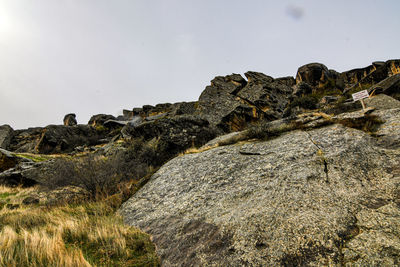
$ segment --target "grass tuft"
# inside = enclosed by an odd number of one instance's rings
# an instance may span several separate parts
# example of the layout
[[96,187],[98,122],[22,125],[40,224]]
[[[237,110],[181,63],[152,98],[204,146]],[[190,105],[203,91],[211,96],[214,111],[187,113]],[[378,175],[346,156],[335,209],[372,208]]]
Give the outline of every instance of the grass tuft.
[[[16,209],[10,210],[5,207],[0,210],[0,266],[159,266],[159,260],[155,252],[155,248],[148,235],[135,228],[123,224],[122,218],[115,213],[116,209],[109,201],[98,201],[81,204],[68,204],[50,207],[36,206],[20,206]],[[9,188],[10,196],[17,190],[19,194],[23,194],[25,189],[19,188]],[[7,188],[3,186],[0,190],[2,194],[6,193]]]

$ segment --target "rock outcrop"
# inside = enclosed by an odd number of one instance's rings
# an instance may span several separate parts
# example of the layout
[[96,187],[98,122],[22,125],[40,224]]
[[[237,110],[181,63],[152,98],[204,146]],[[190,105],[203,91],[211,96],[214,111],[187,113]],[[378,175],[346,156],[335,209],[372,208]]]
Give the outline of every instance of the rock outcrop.
[[[45,187],[52,203],[97,197],[99,189],[107,195],[113,195],[120,189],[124,199],[129,192],[140,190],[119,210],[126,222],[149,232],[153,237],[164,266],[390,266],[400,265],[400,190],[400,125],[400,75],[400,60],[390,60],[385,62],[375,62],[365,68],[339,73],[319,63],[310,63],[299,68],[296,77],[274,78],[259,72],[249,71],[242,76],[238,74],[215,77],[202,93],[197,101],[148,105],[124,111],[119,117],[103,114],[94,115],[86,125],[77,125],[75,114],[65,115],[64,124],[13,131],[8,125],[0,126],[0,184]],[[351,93],[366,89],[374,96],[364,100],[368,110],[362,112],[360,102],[352,102]],[[25,200],[25,204],[43,204],[43,198],[38,195]],[[127,179],[131,187],[125,189]]]
[[14,132],[12,128],[8,125],[4,125],[0,126],[0,148],[4,149],[8,149],[9,146],[11,142]]
[[296,83],[304,82],[314,87],[321,87],[331,78],[331,74],[326,66],[320,63],[311,63],[300,67],[297,72],[296,77]]
[[275,79],[262,73],[254,72],[245,73],[248,81],[238,74],[234,74],[223,77],[219,76],[212,80],[210,86],[207,86],[200,96],[198,103],[198,111],[200,115],[209,120],[211,124],[217,126],[225,132],[229,132],[241,130],[253,123],[260,120],[272,120],[281,118],[286,105],[288,102],[287,98],[292,92],[292,88],[287,85],[292,83],[287,79]]
[[63,121],[64,125],[67,126],[72,126],[77,125],[76,114],[72,113],[65,115]]
[[400,181],[400,161],[399,138],[400,128],[397,122],[400,118],[400,109],[375,110],[372,115],[383,122],[373,136],[354,127],[345,118],[360,118],[359,111],[341,115],[342,122],[347,126],[336,124],[306,131],[300,130],[288,132],[272,140],[246,143],[215,148],[199,153],[177,157],[166,164],[119,210],[127,223],[140,227],[152,235],[164,266],[320,266],[324,265],[391,266],[398,264],[400,257],[400,226],[397,222],[400,212],[400,202],[398,188]]
[[94,127],[104,126],[104,123],[109,120],[116,120],[116,118],[114,116],[105,114],[96,114],[98,115],[93,115],[90,119],[88,123],[88,125],[90,125]]
[[106,139],[107,134],[104,130],[97,130],[96,128],[86,125],[78,125],[70,127],[66,126],[50,125],[44,129],[40,138],[35,148],[37,153],[44,154],[67,153],[73,151],[76,147],[84,145],[91,146],[103,143],[110,141]]
[[18,159],[14,156],[8,151],[0,148],[0,172],[1,172],[5,171],[14,167],[18,164]]
[[156,120],[145,122],[137,126],[127,125],[121,130],[125,138],[142,138],[146,141],[156,140],[163,145],[161,150],[160,153],[164,154],[163,158],[169,158],[191,147],[198,147],[205,144],[208,141],[212,139],[217,135],[217,131],[210,126],[208,121],[195,116],[187,115],[183,115],[170,118],[161,118]]

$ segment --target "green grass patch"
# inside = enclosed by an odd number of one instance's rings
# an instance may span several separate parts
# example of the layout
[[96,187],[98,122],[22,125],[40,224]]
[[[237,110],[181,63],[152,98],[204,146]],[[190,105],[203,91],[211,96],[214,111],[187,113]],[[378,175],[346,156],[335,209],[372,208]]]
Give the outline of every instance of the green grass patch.
[[39,162],[46,161],[53,158],[50,156],[38,155],[27,153],[13,153],[14,156],[21,158],[23,158],[31,160],[35,162]]
[[5,199],[11,196],[13,196],[17,194],[16,192],[2,192],[4,193],[0,193],[0,199]]

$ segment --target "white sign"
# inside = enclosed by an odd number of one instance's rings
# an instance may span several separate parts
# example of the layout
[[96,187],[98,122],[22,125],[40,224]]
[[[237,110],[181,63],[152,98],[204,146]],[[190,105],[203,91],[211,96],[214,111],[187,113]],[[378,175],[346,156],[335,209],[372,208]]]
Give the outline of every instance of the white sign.
[[352,95],[354,101],[362,100],[362,99],[370,97],[369,96],[368,92],[367,90],[363,90],[353,94]]

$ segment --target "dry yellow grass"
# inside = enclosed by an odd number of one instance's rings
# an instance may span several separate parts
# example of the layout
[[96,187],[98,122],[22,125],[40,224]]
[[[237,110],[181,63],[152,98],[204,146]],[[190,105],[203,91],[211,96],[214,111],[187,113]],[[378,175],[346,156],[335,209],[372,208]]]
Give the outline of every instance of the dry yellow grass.
[[[15,209],[8,209],[5,205],[0,211],[0,266],[158,266],[158,259],[154,251],[155,249],[150,240],[149,236],[137,229],[123,224],[121,218],[115,214],[115,209],[105,201],[74,205],[67,205],[55,207],[27,206],[22,205]],[[25,189],[0,187],[0,193],[22,194]]]
[[182,156],[188,154],[193,154],[202,152],[215,148],[219,146],[220,145],[216,144],[215,145],[197,148],[196,147],[192,147],[179,154],[179,156]]

